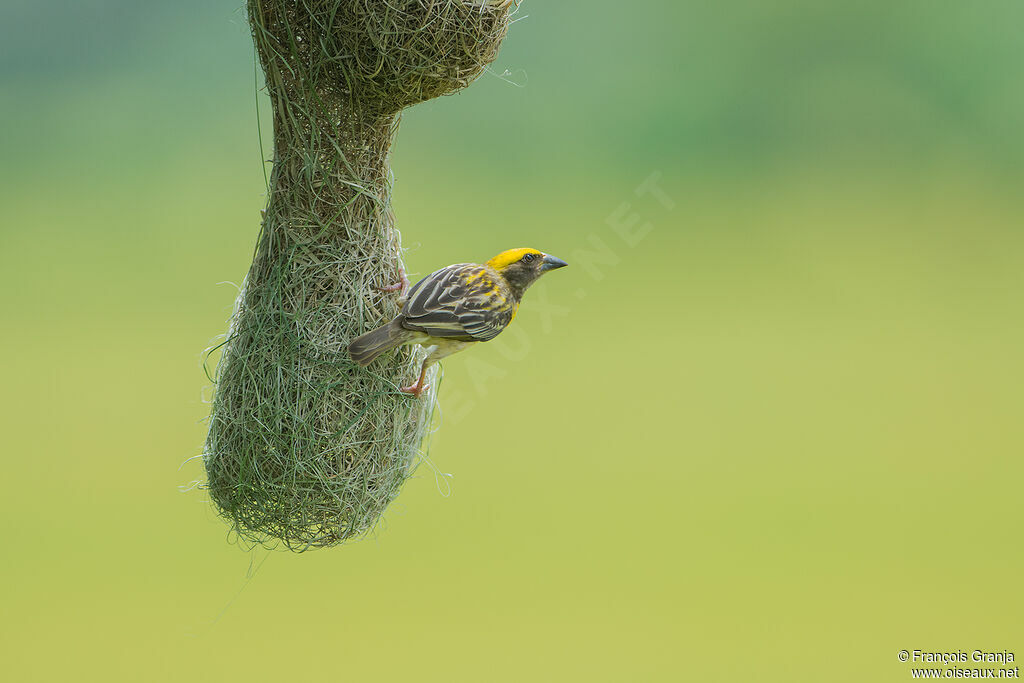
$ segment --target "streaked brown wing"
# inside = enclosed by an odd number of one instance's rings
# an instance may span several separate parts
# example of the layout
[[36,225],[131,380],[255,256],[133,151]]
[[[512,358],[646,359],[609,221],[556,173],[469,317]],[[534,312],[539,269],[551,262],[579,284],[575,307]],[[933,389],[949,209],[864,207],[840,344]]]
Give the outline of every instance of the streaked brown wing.
[[418,282],[411,290],[403,310],[403,327],[435,336],[467,341],[487,341],[496,337],[513,318],[515,304],[480,264],[456,264],[437,271]]

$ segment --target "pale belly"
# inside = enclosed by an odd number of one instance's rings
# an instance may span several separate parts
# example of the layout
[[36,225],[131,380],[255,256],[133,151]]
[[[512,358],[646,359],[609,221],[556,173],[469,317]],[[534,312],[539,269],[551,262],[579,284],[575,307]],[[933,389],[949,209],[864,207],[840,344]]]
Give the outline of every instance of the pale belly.
[[446,357],[463,350],[478,342],[453,340],[423,335],[424,339],[412,342],[422,345],[426,350],[428,354],[426,361],[426,365],[431,365]]

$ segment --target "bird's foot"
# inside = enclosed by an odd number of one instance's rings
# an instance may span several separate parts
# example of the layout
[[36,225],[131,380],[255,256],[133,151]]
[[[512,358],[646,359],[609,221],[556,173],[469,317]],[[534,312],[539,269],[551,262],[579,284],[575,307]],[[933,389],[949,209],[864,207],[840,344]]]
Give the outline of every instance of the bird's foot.
[[400,298],[404,298],[409,288],[410,284],[409,280],[405,272],[404,268],[399,268],[399,282],[390,285],[377,287],[378,291],[385,292],[400,292]]
[[430,384],[423,384],[421,381],[406,387],[401,387],[399,390],[404,393],[411,395],[415,398],[419,398],[422,392],[427,390],[430,388]]

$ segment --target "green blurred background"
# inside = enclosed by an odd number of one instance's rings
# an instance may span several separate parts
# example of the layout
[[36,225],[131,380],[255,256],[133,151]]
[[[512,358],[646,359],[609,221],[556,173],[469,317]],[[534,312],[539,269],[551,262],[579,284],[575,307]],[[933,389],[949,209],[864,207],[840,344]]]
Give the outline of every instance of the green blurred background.
[[[415,275],[526,244],[572,262],[529,294],[512,333],[445,362],[441,425],[423,464],[369,540],[299,556],[233,546],[202,491],[180,491],[199,477],[210,386],[201,368],[202,350],[224,332],[237,287],[250,261],[265,191],[258,138],[253,53],[240,0],[78,0],[72,3],[5,0],[0,11],[0,217],[4,379],[0,676],[6,680],[898,681],[911,679],[899,649],[1024,651],[1021,522],[1024,247],[1024,6],[1019,2],[730,2],[527,0],[495,66],[469,90],[407,111],[394,153],[396,215]],[[636,191],[651,178],[665,194]]]

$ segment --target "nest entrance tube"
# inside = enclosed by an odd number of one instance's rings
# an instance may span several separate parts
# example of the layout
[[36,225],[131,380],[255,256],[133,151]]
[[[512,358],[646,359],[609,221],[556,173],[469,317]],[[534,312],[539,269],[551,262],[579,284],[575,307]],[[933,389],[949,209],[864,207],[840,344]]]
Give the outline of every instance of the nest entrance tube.
[[411,472],[430,422],[437,386],[416,401],[396,389],[417,376],[422,352],[407,348],[361,369],[344,353],[350,340],[398,314],[397,296],[377,289],[398,281],[402,266],[400,241],[390,207],[391,179],[389,153],[402,108],[464,88],[495,58],[516,1],[470,2],[451,0],[248,0],[248,14],[273,111],[274,155],[269,197],[254,259],[237,301],[217,373],[209,431],[203,455],[211,498],[242,540],[263,544],[281,542],[292,551],[335,545],[371,529]]

